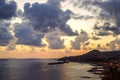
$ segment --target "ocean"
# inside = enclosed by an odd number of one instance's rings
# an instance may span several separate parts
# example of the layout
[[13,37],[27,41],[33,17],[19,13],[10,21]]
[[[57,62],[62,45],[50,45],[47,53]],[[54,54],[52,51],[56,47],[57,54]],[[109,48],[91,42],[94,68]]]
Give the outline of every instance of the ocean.
[[4,60],[0,60],[0,80],[101,80],[100,75],[93,74],[93,73],[87,71],[89,70],[94,67],[95,66],[93,66],[89,64],[76,63],[72,62],[63,64],[52,65],[48,65],[48,63],[55,62],[55,60],[36,60],[32,59],[27,60],[23,59],[24,60],[16,59],[8,59]]

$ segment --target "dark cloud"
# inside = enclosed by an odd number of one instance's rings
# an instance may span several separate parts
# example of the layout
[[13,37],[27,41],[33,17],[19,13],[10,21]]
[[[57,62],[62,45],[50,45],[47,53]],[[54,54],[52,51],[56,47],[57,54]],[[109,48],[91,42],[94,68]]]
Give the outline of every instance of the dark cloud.
[[120,12],[119,8],[120,4],[120,1],[118,0],[108,0],[100,2],[98,1],[94,2],[94,5],[96,5],[100,7],[102,9],[103,9],[101,13],[107,14],[110,15],[110,16],[116,18],[114,19],[118,19],[119,14]]
[[80,35],[82,36],[77,36],[74,41],[71,41],[71,45],[72,47],[71,48],[73,49],[80,50],[82,45],[84,49],[85,47],[85,46],[84,42],[88,41],[89,38],[88,35]]
[[78,4],[80,8],[82,7],[86,8],[90,7],[91,3],[92,5],[92,0],[76,0],[79,1],[77,2],[81,4],[79,4]]
[[95,18],[93,17],[95,16],[86,15],[83,15],[79,16],[75,16],[72,18],[77,19],[81,19],[79,20],[83,19],[86,20]]
[[28,23],[24,22],[21,24],[15,24],[15,29],[16,33],[15,31],[16,34],[15,35],[18,39],[17,44],[31,45],[36,46],[43,46],[42,41],[41,39],[45,36],[44,35],[40,33],[36,33],[33,29],[31,25]]
[[61,6],[60,2],[62,1],[66,1],[64,0],[48,0],[47,2],[53,5],[60,7]]
[[13,38],[10,34],[7,29],[3,28],[0,28],[0,45],[3,46],[7,45],[9,42],[9,40]]
[[113,40],[106,44],[107,48],[108,46],[110,50],[120,50],[120,39],[118,38],[114,40]]
[[80,44],[81,40],[80,42],[80,37],[76,37],[74,41],[71,41],[71,45],[72,47],[71,48],[73,49],[80,50],[81,48]]
[[100,40],[101,38],[96,36],[92,36],[92,39],[95,40]]
[[[94,14],[93,13],[95,14],[97,12],[97,8],[94,7],[93,9],[92,5],[94,1],[92,0],[71,0],[70,2],[74,7],[78,7],[79,8],[87,11],[87,9],[90,13]],[[97,17],[95,15],[87,14],[82,13],[84,14],[81,13],[83,12],[76,14],[74,13],[72,16],[72,18],[77,19],[83,20],[81,19],[86,20],[92,19]],[[95,8],[95,9],[94,10],[94,8]]]
[[[84,50],[86,47],[85,48],[86,43],[85,42],[89,40],[89,36],[87,32],[83,30],[81,30],[80,33],[80,35],[76,37],[74,41],[71,41],[71,45],[72,47],[70,48],[78,50],[82,49],[81,48],[82,45]],[[88,42],[87,44],[89,44]]]
[[75,13],[68,9],[64,12],[67,14],[76,15]]
[[95,24],[93,28],[95,30],[101,30],[101,26],[99,26],[99,22],[95,23]]
[[17,17],[21,18],[24,17],[24,12],[23,14],[22,10],[17,10],[16,13]]
[[118,32],[120,31],[116,29],[118,28],[114,27],[111,27],[111,24],[108,22],[103,22],[103,24],[99,22],[98,22],[94,25],[95,35],[100,36],[106,36],[114,34],[118,31]]
[[9,21],[6,20],[8,20],[14,16],[15,16],[16,10],[17,7],[16,2],[12,1],[2,0],[0,0],[0,46],[5,46],[9,44],[9,40],[13,39],[13,37],[9,31],[9,27],[10,25]]
[[[110,31],[114,34],[116,35],[120,34],[120,14],[119,16],[120,12],[120,8],[119,10],[120,2],[120,0],[105,0],[107,1],[98,2],[100,1],[94,2],[95,7],[96,6],[98,6],[102,9],[100,13],[100,17],[105,20],[109,22],[110,23],[106,23],[106,21],[103,26],[102,25],[103,29],[106,29],[106,31]],[[112,23],[116,24],[114,26],[110,24]],[[111,20],[114,22],[109,21]]]
[[65,40],[60,38],[61,31],[59,29],[55,29],[55,31],[51,32],[49,32],[49,33],[45,35],[46,40],[48,43],[48,47],[51,49],[61,49],[65,48],[64,41]]
[[95,24],[94,29],[95,30],[99,33],[96,34],[103,36],[112,35],[119,35],[120,33],[120,28],[115,26],[111,26],[111,23],[109,22],[105,22],[101,25],[97,24],[99,25]]
[[[96,14],[94,15],[98,15],[96,18],[99,20],[97,21],[101,21],[100,24],[103,23],[103,25],[96,26],[96,23],[94,28],[95,30],[99,30],[98,32],[99,34],[104,36],[104,35],[108,36],[106,35],[119,35],[120,33],[120,17],[119,13],[120,15],[120,10],[119,8],[120,4],[120,0],[77,0],[77,6],[79,6],[79,7],[87,10],[94,14],[95,12]],[[83,16],[79,16],[81,17],[76,17],[78,20],[78,18],[82,18],[82,19],[86,17]],[[106,22],[107,22],[111,23],[106,27]],[[113,24],[115,25],[112,25]],[[100,31],[102,32],[99,32]]]
[[120,34],[120,28],[116,27],[106,27],[104,28],[108,31],[111,31],[116,35]]
[[64,40],[62,40],[58,37],[53,36],[48,38],[47,37],[47,41],[49,45],[48,47],[51,49],[61,49],[65,48],[64,44]]
[[111,35],[111,33],[107,31],[100,31],[96,33],[94,33],[98,36],[106,36]]
[[73,4],[75,7],[79,7],[81,9],[88,10],[90,13],[97,14],[99,11],[98,7],[95,7],[94,3],[98,2],[102,2],[102,0],[75,0],[73,3]]
[[120,34],[120,28],[112,26],[111,25],[109,22],[105,22],[107,23],[104,23],[104,25],[103,29],[107,31],[111,31],[115,34]]
[[26,3],[24,6],[24,9],[26,16],[31,22],[34,27],[34,30],[44,32],[54,31],[56,27],[57,28],[59,28],[60,29],[68,35],[75,35],[78,33],[73,32],[71,28],[66,23],[70,18],[70,14],[69,14],[67,9],[67,11],[63,11],[59,8],[61,7],[57,5],[52,5],[56,3],[59,4],[60,4],[58,0],[54,0],[54,1],[49,0],[47,3],[43,4],[35,3],[31,5],[30,3]]
[[91,43],[89,42],[87,42],[86,41],[85,46],[87,46]]
[[81,29],[80,34],[84,35],[88,35],[89,34],[85,31]]
[[[17,7],[16,2],[12,1],[2,0],[0,0],[0,19],[9,19],[14,16],[15,16],[16,10]],[[7,1],[7,2],[6,3],[6,1]]]
[[99,18],[106,20],[107,20],[111,19],[111,15],[110,17],[109,13],[105,12],[106,11],[101,11],[99,14]]
[[0,21],[0,46],[6,46],[9,42],[10,39],[14,39],[13,38],[9,31],[8,32],[8,27],[10,24],[6,22],[2,21]]

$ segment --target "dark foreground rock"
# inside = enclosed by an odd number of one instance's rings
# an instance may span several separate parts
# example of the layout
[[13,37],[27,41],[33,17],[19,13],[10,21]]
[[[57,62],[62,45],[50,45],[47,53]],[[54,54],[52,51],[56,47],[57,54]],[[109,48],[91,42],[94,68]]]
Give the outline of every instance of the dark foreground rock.
[[106,69],[103,74],[106,75],[101,79],[104,80],[120,80],[120,63],[116,63],[113,62],[109,63],[107,71]]

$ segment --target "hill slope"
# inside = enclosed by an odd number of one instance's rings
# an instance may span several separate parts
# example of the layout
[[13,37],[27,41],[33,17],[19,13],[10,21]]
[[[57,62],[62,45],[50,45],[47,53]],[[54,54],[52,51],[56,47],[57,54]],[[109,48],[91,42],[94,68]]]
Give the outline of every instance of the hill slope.
[[79,62],[106,62],[110,61],[115,60],[119,61],[120,59],[120,51],[113,51],[105,52],[101,52],[97,50],[93,50],[85,54],[79,56],[65,57],[59,59],[59,60],[66,61]]

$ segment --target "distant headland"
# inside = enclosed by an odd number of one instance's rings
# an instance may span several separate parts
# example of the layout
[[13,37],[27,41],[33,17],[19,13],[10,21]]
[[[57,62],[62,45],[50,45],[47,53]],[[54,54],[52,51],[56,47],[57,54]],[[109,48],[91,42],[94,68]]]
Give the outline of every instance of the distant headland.
[[67,61],[72,62],[85,62],[83,63],[87,62],[85,63],[90,62],[105,62],[118,61],[120,60],[120,51],[107,51],[109,52],[105,51],[107,52],[102,52],[98,50],[93,50],[85,54],[77,56],[65,57],[57,59],[59,60],[67,62],[65,61],[69,62]]

